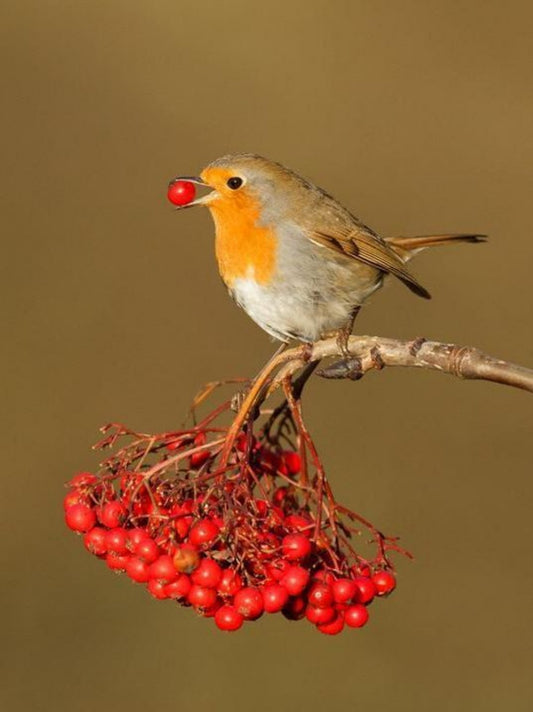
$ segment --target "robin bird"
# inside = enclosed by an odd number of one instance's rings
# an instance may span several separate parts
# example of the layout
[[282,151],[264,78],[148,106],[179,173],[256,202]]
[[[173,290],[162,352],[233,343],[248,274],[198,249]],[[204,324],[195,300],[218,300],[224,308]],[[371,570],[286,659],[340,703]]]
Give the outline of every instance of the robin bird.
[[285,343],[292,339],[310,343],[335,332],[345,346],[352,329],[355,316],[366,299],[382,286],[385,275],[392,274],[418,296],[429,299],[430,295],[406,267],[406,263],[419,251],[428,247],[465,242],[482,242],[485,236],[474,234],[446,234],[412,237],[381,237],[326,192],[283,165],[254,154],[236,154],[223,156],[209,164],[198,177],[179,177],[170,182],[171,187],[179,181],[197,183],[212,189],[209,193],[179,207],[205,206],[210,210],[216,229],[215,251],[220,274],[232,297],[258,325],[275,338]]

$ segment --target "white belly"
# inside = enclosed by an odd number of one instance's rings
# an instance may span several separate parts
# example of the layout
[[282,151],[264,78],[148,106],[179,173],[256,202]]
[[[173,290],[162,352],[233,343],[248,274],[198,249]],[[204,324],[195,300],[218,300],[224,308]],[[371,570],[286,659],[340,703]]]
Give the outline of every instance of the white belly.
[[290,287],[277,285],[261,286],[251,278],[242,278],[235,281],[230,293],[235,300],[261,328],[278,340],[285,341],[296,339],[307,342],[314,342],[329,332],[339,329],[348,322],[355,307],[362,303],[368,294],[380,286],[380,281],[367,290],[365,296],[358,293],[340,294],[333,290],[310,289],[308,284]]

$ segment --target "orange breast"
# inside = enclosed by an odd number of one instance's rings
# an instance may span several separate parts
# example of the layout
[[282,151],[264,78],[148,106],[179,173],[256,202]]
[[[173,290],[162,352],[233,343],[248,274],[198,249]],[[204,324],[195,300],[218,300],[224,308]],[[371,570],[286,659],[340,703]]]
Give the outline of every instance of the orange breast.
[[220,274],[225,282],[230,288],[238,277],[250,277],[263,286],[271,281],[275,269],[276,255],[276,237],[272,229],[258,225],[260,210],[256,201],[245,195],[236,195],[229,197],[222,196],[208,204],[215,222],[216,234],[215,248]]

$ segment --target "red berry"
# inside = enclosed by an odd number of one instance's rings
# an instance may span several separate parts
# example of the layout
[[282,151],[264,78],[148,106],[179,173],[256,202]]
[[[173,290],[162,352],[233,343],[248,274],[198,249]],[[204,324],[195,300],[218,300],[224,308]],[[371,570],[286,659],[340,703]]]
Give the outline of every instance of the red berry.
[[307,537],[300,533],[293,533],[285,536],[282,541],[282,549],[284,557],[290,561],[299,561],[306,558],[311,553],[312,547],[311,543]]
[[215,622],[219,629],[225,631],[235,631],[242,627],[244,620],[243,616],[232,606],[224,605],[216,611],[214,618]]
[[133,552],[137,544],[144,539],[149,538],[149,536],[146,530],[139,527],[127,530],[127,544],[128,550]]
[[215,605],[217,601],[217,592],[213,589],[193,584],[188,594],[187,599],[191,605],[198,609],[208,609]]
[[165,525],[160,532],[154,539],[154,541],[158,547],[166,553],[171,553],[170,550],[171,548],[173,552],[175,548],[173,540],[173,533],[172,529],[169,525]]
[[319,608],[314,606],[308,605],[305,612],[307,619],[312,623],[316,625],[321,624],[325,624],[329,623],[336,617],[337,613],[333,607]]
[[195,436],[193,440],[193,444],[196,446],[200,446],[205,444],[207,440],[207,435],[205,431],[206,430],[200,430]]
[[99,509],[97,513],[98,519],[100,523],[110,529],[120,526],[126,517],[126,510],[122,503],[116,500],[108,502]]
[[106,563],[108,567],[112,570],[117,571],[125,571],[128,562],[131,556],[125,555],[118,555],[112,552],[106,555]]
[[266,567],[266,571],[267,577],[271,580],[279,582],[291,565],[286,559],[278,559],[269,564],[268,563]]
[[171,440],[170,441],[166,443],[166,448],[171,451],[178,450],[187,442],[187,438],[179,437],[179,438]]
[[344,620],[342,615],[338,614],[331,622],[317,625],[317,629],[321,632],[328,635],[335,635],[339,633],[343,630],[344,626]]
[[289,475],[294,475],[299,473],[301,469],[301,459],[299,454],[293,451],[287,451],[283,453],[283,460]]
[[280,581],[281,585],[283,585],[291,596],[298,596],[304,591],[309,581],[310,576],[309,571],[299,566],[294,565],[289,567]]
[[348,607],[344,612],[344,619],[346,624],[351,627],[357,628],[365,625],[369,618],[369,614],[365,606],[360,604],[356,604]]
[[259,547],[259,551],[255,555],[261,560],[271,561],[272,555],[279,549],[280,542],[278,537],[271,532],[265,531],[267,532],[258,532],[256,536],[256,541]]
[[189,515],[187,516],[180,516],[174,520],[174,528],[181,540],[185,539],[189,532],[191,525],[193,521],[193,517]]
[[138,518],[149,513],[153,509],[153,505],[149,497],[146,492],[139,492],[137,495],[132,507],[133,514]]
[[256,447],[256,438],[252,435],[250,436],[242,431],[237,438],[235,444],[236,449],[240,452],[245,452],[248,446],[249,438],[250,440],[250,451],[253,451]]
[[137,557],[131,555],[126,564],[126,572],[131,579],[138,583],[146,583],[150,577],[149,567],[146,563]]
[[196,546],[200,546],[210,544],[216,539],[219,533],[219,527],[210,519],[206,518],[199,521],[190,529],[189,536],[189,542]]
[[191,514],[195,511],[196,501],[191,498],[185,500],[178,506],[179,508],[176,514],[181,515]]
[[67,508],[65,514],[65,518],[67,526],[74,531],[79,532],[86,532],[91,529],[92,529],[96,522],[96,517],[93,509],[85,504],[75,504]]
[[106,536],[106,530],[99,527],[94,527],[84,534],[84,545],[89,552],[97,556],[101,556],[107,553]]
[[207,449],[205,450],[199,451],[192,454],[189,459],[191,468],[197,469],[201,467],[211,456],[211,452]]
[[[190,466],[193,468],[199,468],[209,459],[211,455],[210,451],[207,449],[192,454],[189,459],[190,461]],[[193,446],[198,447],[203,445],[206,443],[207,439],[206,433],[202,431],[198,433],[195,437],[193,441]]]
[[145,537],[136,544],[133,550],[134,554],[146,563],[149,564],[153,563],[159,556],[161,552],[157,544],[153,539]]
[[376,588],[377,595],[379,596],[386,595],[390,593],[395,589],[396,585],[396,580],[394,575],[390,572],[385,570],[382,570],[377,572],[372,576],[372,580]]
[[176,549],[173,558],[173,565],[177,571],[188,574],[195,570],[199,563],[200,557],[197,548],[190,544],[183,544]]
[[119,482],[119,486],[122,493],[126,492],[129,489],[133,488],[141,482],[143,478],[139,473],[131,472],[124,472],[121,476]]
[[239,613],[247,620],[254,620],[260,617],[264,609],[263,600],[260,590],[254,587],[244,587],[237,592],[234,598],[234,606]]
[[128,553],[127,540],[127,532],[122,526],[106,531],[106,540],[107,550],[118,555],[124,555]]
[[322,568],[317,570],[313,574],[313,581],[320,582],[331,586],[334,582],[335,578],[331,571],[326,569]]
[[155,579],[150,579],[147,584],[147,588],[150,594],[155,598],[159,600],[165,599],[169,597],[166,589],[166,585],[160,581]]
[[241,589],[243,584],[241,576],[237,572],[232,569],[226,569],[222,571],[222,575],[217,589],[219,594],[223,597],[232,597]]
[[263,518],[267,516],[269,509],[269,502],[263,499],[256,499],[251,501],[254,506],[256,510],[259,517]]
[[317,583],[312,586],[308,594],[308,601],[310,605],[319,608],[328,608],[334,603],[333,593],[331,588],[328,584]]
[[332,582],[332,587],[333,597],[336,603],[348,603],[357,598],[359,590],[357,584],[353,579],[346,578],[342,578]]
[[313,522],[307,517],[302,515],[296,514],[292,514],[287,516],[284,520],[284,524],[287,529],[293,530],[304,534],[308,537],[312,535]]
[[197,612],[201,614],[204,617],[214,617],[219,608],[222,606],[222,602],[217,599],[214,605],[207,608],[197,609]]
[[210,558],[205,558],[200,561],[199,565],[191,575],[193,583],[211,588],[217,588],[222,578],[222,569],[216,561]]
[[90,506],[90,501],[88,497],[83,494],[78,490],[72,490],[64,497],[63,502],[64,511],[75,504],[85,504],[86,506]]
[[164,584],[172,583],[178,576],[178,572],[174,566],[172,557],[165,554],[160,556],[150,565],[149,570],[150,578],[156,579],[160,581]]
[[376,594],[376,588],[374,582],[369,578],[360,576],[362,577],[356,577],[355,581],[357,585],[358,589],[358,601],[363,604],[367,604],[371,602]]
[[278,612],[285,607],[289,599],[289,595],[287,589],[283,586],[279,584],[265,584],[261,590],[263,599],[263,603],[265,612],[270,613]]
[[196,192],[195,186],[191,181],[178,180],[170,182],[167,192],[168,200],[175,205],[180,206],[186,205],[194,200]]
[[87,472],[81,472],[74,476],[68,483],[70,487],[76,488],[85,487],[94,484],[99,479],[91,473]]
[[289,497],[290,491],[288,487],[283,486],[278,488],[277,488],[273,494],[272,499],[273,503],[277,505],[282,505],[287,498]]
[[165,590],[167,597],[177,599],[186,598],[190,591],[192,583],[186,574],[180,574],[176,580],[166,585]]
[[299,596],[292,598],[290,598],[286,606],[283,608],[282,613],[287,619],[292,620],[298,620],[302,618],[305,614],[307,604],[303,596]]
[[358,575],[364,577],[370,577],[371,575],[371,571],[370,567],[366,564],[362,563],[357,567],[353,567],[354,572]]

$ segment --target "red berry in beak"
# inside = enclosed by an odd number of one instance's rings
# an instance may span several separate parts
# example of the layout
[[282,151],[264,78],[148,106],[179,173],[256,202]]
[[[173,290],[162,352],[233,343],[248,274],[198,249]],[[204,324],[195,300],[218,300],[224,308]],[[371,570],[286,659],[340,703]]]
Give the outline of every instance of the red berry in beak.
[[175,205],[180,206],[186,205],[194,200],[196,192],[195,186],[192,182],[179,180],[170,184],[167,193],[168,200]]

